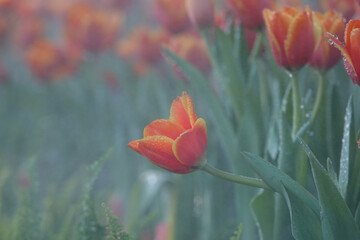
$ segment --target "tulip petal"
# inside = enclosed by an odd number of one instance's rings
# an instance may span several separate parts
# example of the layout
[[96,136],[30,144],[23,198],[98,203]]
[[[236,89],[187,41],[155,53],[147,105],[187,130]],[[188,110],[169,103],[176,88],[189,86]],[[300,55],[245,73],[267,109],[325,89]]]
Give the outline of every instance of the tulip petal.
[[346,26],[345,33],[345,45],[348,50],[352,49],[351,42],[351,34],[354,29],[359,28],[360,28],[360,20],[350,20]]
[[[351,31],[350,38],[351,46],[350,53],[353,66],[354,69],[356,74],[359,75],[360,71],[360,28],[358,28]],[[357,80],[357,84],[359,83]]]
[[181,135],[174,141],[172,149],[175,156],[178,160],[180,162],[187,166],[194,168],[198,167],[202,165],[204,160],[203,156],[206,150],[207,142],[207,131],[205,119],[199,118],[195,123],[193,128],[187,131]]
[[353,62],[347,48],[346,49],[343,45],[336,37],[329,33],[326,33],[326,37],[329,39],[330,43],[340,50],[343,56],[343,60],[345,68],[348,74],[354,83],[355,84],[359,85],[359,78],[356,72],[354,67]]
[[170,111],[170,115],[169,119],[179,124],[185,128],[186,129],[191,129],[194,123],[197,119],[197,117],[195,113],[192,100],[189,95],[184,92],[183,91],[182,97],[177,97],[173,102]]
[[146,137],[160,135],[166,136],[174,140],[182,133],[186,130],[182,127],[182,126],[175,122],[170,120],[164,119],[159,119],[154,121],[149,125],[147,125],[144,129],[144,138]]
[[184,165],[178,161],[174,155],[172,150],[172,146],[175,141],[165,136],[150,136],[137,141],[138,147],[137,145],[138,152],[147,158],[153,163],[158,166],[162,168],[172,172],[181,174],[188,173],[192,171],[192,169]]
[[290,66],[295,67],[301,67],[306,64],[311,57],[313,53],[315,45],[315,38],[314,33],[313,24],[311,20],[311,12],[304,11],[301,12],[294,18],[289,27],[287,37],[284,43],[285,47],[285,52]]

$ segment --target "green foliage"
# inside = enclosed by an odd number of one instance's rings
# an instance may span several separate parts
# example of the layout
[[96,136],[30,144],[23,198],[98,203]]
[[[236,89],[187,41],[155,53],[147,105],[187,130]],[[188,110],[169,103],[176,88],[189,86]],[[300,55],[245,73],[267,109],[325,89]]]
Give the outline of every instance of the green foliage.
[[130,235],[128,233],[124,232],[124,228],[121,224],[120,226],[120,219],[116,216],[114,216],[112,212],[109,208],[105,203],[102,203],[102,207],[104,208],[106,219],[106,225],[107,235],[105,239],[108,240],[130,240],[132,239]]
[[243,228],[243,224],[241,224],[237,227],[239,228],[234,232],[234,236],[230,237],[230,239],[228,240],[240,240],[242,234]]
[[82,205],[82,209],[80,217],[79,228],[82,240],[97,240],[101,238],[105,235],[105,229],[99,222],[95,210],[94,206],[94,202],[92,196],[94,185],[99,173],[101,170],[103,165],[110,155],[113,150],[114,149],[110,149],[103,157],[89,166],[88,172],[89,175],[85,191],[85,196]]

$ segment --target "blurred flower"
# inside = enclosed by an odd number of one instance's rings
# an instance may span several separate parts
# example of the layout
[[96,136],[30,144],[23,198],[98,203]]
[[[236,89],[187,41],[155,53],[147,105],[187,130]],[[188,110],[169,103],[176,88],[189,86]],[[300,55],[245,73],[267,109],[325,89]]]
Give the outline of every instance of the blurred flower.
[[148,28],[144,27],[139,27],[134,29],[128,37],[120,41],[117,48],[119,54],[122,58],[127,59],[137,59],[149,64],[153,64],[162,59],[161,50],[161,45],[169,40],[169,34],[164,30],[152,30]]
[[15,0],[14,3],[14,9],[18,17],[26,19],[26,18],[30,17],[43,15],[46,11],[46,0],[30,0],[32,1],[26,0]]
[[0,62],[0,84],[6,83],[8,80],[8,74],[6,69],[4,65]]
[[106,8],[111,9],[119,9],[121,10],[127,7],[134,2],[136,1],[134,0],[99,0],[101,1],[95,0],[98,1],[100,5]]
[[80,61],[81,55],[80,50],[72,46],[67,46],[64,48],[60,48],[56,46],[51,42],[46,40],[39,40],[30,47],[26,53],[26,61],[31,70],[40,80],[45,82],[49,81],[60,80],[72,74],[76,69]]
[[122,17],[119,13],[99,10],[94,8],[90,5],[84,4],[74,4],[65,16],[65,35],[70,42],[77,44],[88,51],[96,53],[112,46],[117,38],[119,31],[122,25]]
[[221,11],[221,12],[216,13],[214,19],[214,21],[215,25],[225,32],[227,32],[229,27],[228,28],[227,19],[227,15],[225,11]]
[[156,227],[155,232],[154,240],[168,240],[170,235],[169,233],[170,227],[168,223],[164,221],[159,223],[158,223]]
[[113,215],[119,218],[119,220],[122,220],[123,216],[123,205],[120,196],[118,194],[114,194],[112,195],[111,195],[108,201],[109,209],[112,211]]
[[189,18],[190,18],[192,24],[196,27],[200,28],[209,27],[213,25],[214,21],[214,4],[213,0],[186,0],[186,6]]
[[119,90],[119,82],[117,77],[114,73],[110,71],[106,71],[103,75],[105,83],[106,83],[110,90],[113,90],[114,92],[118,90]]
[[140,154],[148,158],[151,162],[160,167],[169,171],[180,174],[189,173],[199,168],[204,164],[206,160],[204,156],[205,154],[207,142],[207,131],[205,119],[197,118],[193,105],[192,99],[187,93],[183,92],[182,96],[175,99],[172,104],[170,111],[170,115],[169,119],[159,119],[154,121],[145,127],[143,139],[131,141],[128,146]]
[[321,3],[322,7],[325,11],[334,10],[342,14],[347,21],[351,19],[351,18],[355,13],[357,8],[357,4],[356,0],[322,0]]
[[168,30],[173,33],[177,33],[185,31],[190,27],[190,21],[188,17],[185,5],[185,0],[153,0],[153,12],[158,22],[162,25]]
[[227,0],[228,3],[230,7],[236,18],[238,18],[243,26],[247,28],[259,28],[263,26],[264,25],[264,21],[262,11],[267,8],[271,8],[272,4],[271,0],[250,0],[252,1],[246,0]]
[[210,61],[208,56],[206,44],[204,40],[200,36],[193,34],[188,33],[184,33],[175,36],[171,38],[169,42],[166,46],[167,48],[175,53],[182,58],[186,60],[196,67],[199,70],[204,73],[208,73],[210,71],[211,67]]
[[360,46],[360,19],[356,20],[350,20],[346,26],[345,33],[345,46],[334,36],[328,33],[326,35],[329,39],[331,44],[334,44],[341,52],[343,56],[343,60],[345,68],[348,74],[352,80],[355,85],[360,85],[360,81],[359,77],[360,71],[360,50],[359,52]]
[[12,11],[15,4],[15,0],[0,0],[0,12],[3,13],[9,13],[7,12]]
[[318,12],[313,12],[314,19],[314,23],[318,25],[322,31],[320,43],[314,52],[312,57],[309,62],[309,65],[322,70],[326,70],[330,68],[337,63],[341,56],[339,51],[329,44],[325,36],[325,33],[328,32],[337,36],[341,40],[339,41],[343,41],[345,26],[345,19],[339,14],[333,11],[329,11],[328,13],[322,14]]
[[17,178],[19,186],[23,187],[24,188],[29,188],[30,186],[30,177],[28,171],[22,170],[18,173],[18,180]]
[[264,17],[266,25],[268,37],[273,55],[277,63],[282,67],[288,70],[292,70],[300,68],[308,62],[312,55],[317,42],[321,35],[315,31],[311,11],[308,7],[303,11],[299,11],[293,8],[284,8],[277,11],[273,11],[266,9],[264,11]]
[[31,18],[23,19],[19,20],[14,33],[14,38],[15,44],[18,48],[23,49],[27,48],[40,38],[41,40],[44,36],[44,24],[43,20],[35,17],[29,17]]

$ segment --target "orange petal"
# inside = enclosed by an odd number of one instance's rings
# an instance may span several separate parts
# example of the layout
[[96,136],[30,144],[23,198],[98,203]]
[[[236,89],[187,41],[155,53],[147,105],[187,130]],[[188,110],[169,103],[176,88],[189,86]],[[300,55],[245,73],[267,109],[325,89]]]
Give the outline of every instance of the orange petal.
[[174,141],[172,149],[175,156],[178,160],[180,162],[187,166],[194,168],[198,167],[202,165],[205,159],[203,157],[206,150],[207,142],[207,131],[205,119],[199,118],[195,123],[193,128],[187,131],[181,135]]
[[144,129],[144,138],[150,136],[161,135],[166,136],[174,140],[182,133],[186,130],[182,127],[182,126],[175,122],[170,120],[164,119],[159,119],[154,121],[149,125],[147,125]]
[[354,29],[359,28],[360,28],[360,19],[356,19],[358,20],[350,20],[346,26],[345,33],[345,44],[346,48],[350,51],[351,47],[351,33]]
[[304,11],[301,12],[294,18],[289,27],[288,34],[284,44],[285,46],[285,52],[290,66],[298,68],[306,64],[311,57],[313,53],[315,45],[315,39],[313,25],[311,18],[311,12]]
[[183,91],[182,97],[177,97],[173,102],[170,111],[170,120],[175,122],[179,124],[186,129],[190,129],[193,125],[197,118],[193,107],[193,103],[192,100],[189,95],[184,92]]
[[130,142],[129,141],[128,146],[138,153],[141,154],[141,153],[138,147],[139,146],[139,142],[142,140],[134,140]]
[[352,78],[355,84],[359,84],[358,77],[360,73],[360,28],[352,30],[350,38],[351,46],[350,52],[352,63],[352,65],[355,71],[357,78],[357,79]]
[[142,139],[138,141],[138,147],[139,153],[143,155],[153,163],[158,166],[169,171],[176,173],[188,173],[193,170],[178,161],[174,155],[172,150],[172,146],[174,142],[171,138],[164,136],[151,136]]
[[[349,53],[347,49],[343,45],[335,36],[329,33],[326,33],[326,36],[330,42],[330,44],[334,46],[340,50],[344,58],[346,61],[350,72],[350,69],[354,69],[352,70],[355,71],[355,69]],[[345,64],[345,61],[344,62]]]

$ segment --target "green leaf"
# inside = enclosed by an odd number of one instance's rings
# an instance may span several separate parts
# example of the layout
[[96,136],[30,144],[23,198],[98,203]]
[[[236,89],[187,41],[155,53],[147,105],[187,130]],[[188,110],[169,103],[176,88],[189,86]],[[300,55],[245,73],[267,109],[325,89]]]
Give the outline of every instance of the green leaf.
[[242,152],[243,155],[250,165],[254,170],[265,182],[265,183],[275,191],[281,194],[283,193],[282,186],[283,184],[287,189],[291,188],[294,194],[305,203],[318,215],[320,214],[320,207],[317,201],[314,196],[310,193],[303,187],[287,175],[281,171],[276,167],[270,163],[255,155],[251,153]]
[[338,182],[337,175],[334,169],[333,164],[330,158],[328,158],[327,161],[327,170],[330,177],[336,185]]
[[306,204],[293,193],[292,189],[288,188],[284,186],[283,191],[283,195],[284,195],[290,212],[292,233],[295,239],[300,240],[319,240],[323,239],[322,236],[320,219],[318,215]]
[[259,235],[261,240],[271,240],[273,239],[274,217],[274,193],[270,191],[266,190],[261,190],[252,200],[250,204],[251,206],[255,221],[259,231]]
[[349,147],[350,133],[350,129],[352,114],[352,107],[351,103],[352,101],[352,97],[350,97],[347,106],[344,121],[344,129],[342,141],[342,147],[340,160],[339,179],[339,186],[341,194],[345,199],[349,178]]
[[360,203],[357,207],[355,214],[355,220],[357,224],[357,225],[360,229]]
[[321,220],[324,239],[330,240],[347,239],[351,240],[354,239],[360,239],[360,232],[350,211],[334,182],[333,182],[323,166],[319,162],[308,146],[300,138],[299,140],[309,158],[318,195],[321,209]]

